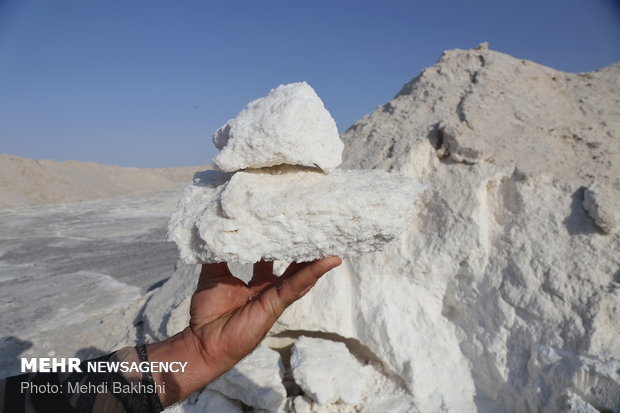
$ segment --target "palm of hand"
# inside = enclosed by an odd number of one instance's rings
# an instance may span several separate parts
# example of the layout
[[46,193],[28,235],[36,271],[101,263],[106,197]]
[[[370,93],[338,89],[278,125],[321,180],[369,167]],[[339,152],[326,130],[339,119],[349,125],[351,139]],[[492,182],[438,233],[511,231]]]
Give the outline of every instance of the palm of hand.
[[203,265],[197,289],[192,298],[190,310],[190,328],[201,344],[201,352],[208,365],[217,367],[218,373],[228,370],[258,345],[287,306],[304,295],[324,273],[341,263],[339,257],[332,257],[309,263],[293,263],[280,278],[273,274],[273,263],[262,261],[254,265],[253,279],[247,284],[233,276],[225,263]]

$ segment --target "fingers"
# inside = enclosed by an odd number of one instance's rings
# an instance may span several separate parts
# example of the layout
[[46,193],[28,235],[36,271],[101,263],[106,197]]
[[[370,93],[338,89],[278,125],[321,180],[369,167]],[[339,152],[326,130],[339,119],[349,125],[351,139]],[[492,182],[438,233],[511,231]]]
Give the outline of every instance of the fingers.
[[273,274],[273,261],[266,261],[262,260],[254,264],[253,271],[253,276],[248,285],[252,287],[255,286],[263,286],[277,281],[278,277]]
[[342,260],[338,257],[329,257],[310,263],[296,264],[289,266],[294,268],[296,272],[288,274],[279,288],[270,289],[265,294],[265,299],[269,301],[268,304],[277,317],[292,303],[305,295],[315,284],[322,275],[341,264]]
[[203,264],[199,279],[198,280],[196,291],[197,292],[217,286],[221,284],[236,285],[247,286],[244,282],[233,276],[225,262],[219,263]]
[[211,263],[203,264],[202,267],[201,276],[210,277],[216,277],[226,275],[231,275],[231,274],[226,262],[221,262],[219,263]]
[[292,262],[287,268],[281,276],[284,279],[286,279],[298,272],[310,263],[306,262],[300,262],[302,263]]
[[202,278],[214,278],[226,276],[232,276],[232,275],[228,267],[226,262],[219,262],[221,263],[203,264],[200,276]]
[[266,261],[262,260],[254,264],[253,271],[254,269],[254,274],[265,274],[263,273],[273,274],[273,261]]

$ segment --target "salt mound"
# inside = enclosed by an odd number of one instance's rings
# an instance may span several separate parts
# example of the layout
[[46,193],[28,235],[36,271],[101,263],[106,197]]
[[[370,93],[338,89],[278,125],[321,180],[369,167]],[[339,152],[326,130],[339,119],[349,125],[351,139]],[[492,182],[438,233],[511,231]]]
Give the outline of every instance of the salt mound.
[[291,331],[325,331],[358,340],[383,361],[386,367],[404,380],[420,412],[506,411],[513,412],[620,411],[620,271],[620,234],[603,232],[615,226],[614,191],[620,190],[620,64],[590,73],[568,74],[483,48],[445,52],[437,64],[419,74],[393,99],[356,123],[341,136],[346,145],[343,167],[383,169],[422,180],[430,187],[417,202],[416,215],[399,242],[379,253],[350,259],[285,313],[272,333]]
[[340,165],[342,158],[343,144],[339,137],[335,122],[313,89],[305,82],[280,85],[271,91],[267,96],[251,102],[237,116],[218,129],[213,137],[214,145],[222,151],[213,159],[213,166],[222,171],[231,172],[247,168],[259,168],[282,164],[301,165],[320,168],[328,172]]

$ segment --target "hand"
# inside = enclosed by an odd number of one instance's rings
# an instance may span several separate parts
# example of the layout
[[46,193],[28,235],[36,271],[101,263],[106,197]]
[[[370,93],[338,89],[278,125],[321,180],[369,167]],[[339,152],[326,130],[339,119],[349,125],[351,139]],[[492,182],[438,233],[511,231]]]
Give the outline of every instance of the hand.
[[184,374],[154,374],[155,382],[166,382],[166,393],[161,393],[160,398],[165,407],[172,404],[204,386],[236,364],[259,344],[285,309],[292,303],[305,295],[315,284],[321,276],[343,262],[337,257],[331,257],[308,263],[292,263],[281,277],[273,275],[273,263],[262,261],[254,265],[253,277],[248,285],[232,275],[225,263],[203,265],[197,288],[192,298],[190,309],[190,325],[182,332],[165,341],[147,346],[150,361],[188,361],[188,368]]

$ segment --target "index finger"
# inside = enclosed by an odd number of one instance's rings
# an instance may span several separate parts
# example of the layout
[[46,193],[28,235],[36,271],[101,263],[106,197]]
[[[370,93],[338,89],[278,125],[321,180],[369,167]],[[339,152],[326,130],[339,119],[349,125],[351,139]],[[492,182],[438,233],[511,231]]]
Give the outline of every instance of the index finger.
[[221,262],[219,263],[206,263],[202,265],[202,269],[200,274],[200,278],[214,278],[226,276],[233,276],[229,269],[226,262]]

